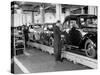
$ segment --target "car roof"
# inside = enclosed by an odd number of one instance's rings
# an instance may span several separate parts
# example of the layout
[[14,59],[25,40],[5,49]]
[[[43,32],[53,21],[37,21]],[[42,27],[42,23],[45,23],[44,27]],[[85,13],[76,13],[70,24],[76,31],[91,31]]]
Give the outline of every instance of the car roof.
[[69,19],[76,19],[80,17],[87,18],[97,18],[97,16],[95,15],[83,14],[77,14],[73,15],[70,15],[65,18],[65,21]]

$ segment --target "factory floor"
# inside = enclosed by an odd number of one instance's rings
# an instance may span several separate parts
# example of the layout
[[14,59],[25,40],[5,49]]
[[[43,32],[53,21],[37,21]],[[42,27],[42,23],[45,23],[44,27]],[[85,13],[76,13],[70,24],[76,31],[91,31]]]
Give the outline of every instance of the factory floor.
[[14,68],[14,72],[17,74],[22,73],[33,73],[44,72],[48,72],[61,71],[65,71],[80,70],[84,70],[91,69],[83,65],[79,64],[75,64],[72,62],[68,60],[64,59],[63,62],[61,62],[55,61],[54,55],[51,55],[47,53],[43,52],[42,51],[35,48],[28,48],[27,50],[26,48],[26,52],[27,53],[16,56],[15,64]]

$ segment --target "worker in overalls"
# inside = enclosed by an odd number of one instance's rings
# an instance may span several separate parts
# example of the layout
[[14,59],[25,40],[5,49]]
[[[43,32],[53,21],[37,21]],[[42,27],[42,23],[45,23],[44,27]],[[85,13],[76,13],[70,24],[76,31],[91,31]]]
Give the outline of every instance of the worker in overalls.
[[62,46],[61,41],[61,22],[58,20],[56,24],[54,26],[54,53],[56,61],[61,61],[61,44]]
[[28,35],[28,31],[29,33],[28,28],[27,26],[24,26],[23,31],[24,36],[25,40],[25,47],[27,47]]

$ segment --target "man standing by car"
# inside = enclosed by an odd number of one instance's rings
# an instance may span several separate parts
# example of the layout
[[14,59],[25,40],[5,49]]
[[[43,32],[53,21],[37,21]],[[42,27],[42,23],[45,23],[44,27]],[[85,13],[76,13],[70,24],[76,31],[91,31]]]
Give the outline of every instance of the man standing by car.
[[57,61],[61,61],[61,21],[60,23],[59,19],[54,27],[54,52],[56,60]]
[[28,31],[29,33],[28,28],[27,26],[24,26],[23,31],[24,36],[25,40],[25,47],[27,47],[28,35]]

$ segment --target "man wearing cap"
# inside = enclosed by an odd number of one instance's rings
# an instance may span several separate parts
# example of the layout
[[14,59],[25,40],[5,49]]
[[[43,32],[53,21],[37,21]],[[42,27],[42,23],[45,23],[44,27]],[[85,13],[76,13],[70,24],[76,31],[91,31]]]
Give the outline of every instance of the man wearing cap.
[[54,52],[56,61],[61,61],[61,22],[58,20],[54,26]]

